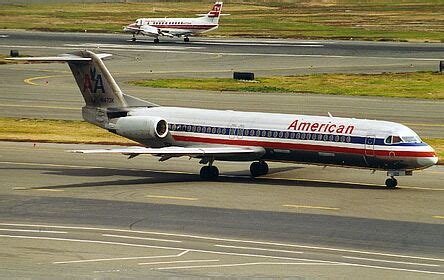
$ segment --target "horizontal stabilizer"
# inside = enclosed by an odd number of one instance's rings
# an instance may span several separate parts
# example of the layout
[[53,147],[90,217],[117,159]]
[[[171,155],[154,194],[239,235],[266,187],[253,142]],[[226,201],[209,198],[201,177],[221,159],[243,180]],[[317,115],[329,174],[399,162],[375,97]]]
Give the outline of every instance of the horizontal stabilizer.
[[[29,61],[33,61],[52,62],[65,62],[86,61],[90,61],[93,59],[90,57],[83,57],[71,54],[63,54],[59,56],[38,57],[23,57],[5,58],[8,60]],[[111,55],[113,54],[107,54],[103,53],[105,54],[95,54],[101,59],[113,56]]]

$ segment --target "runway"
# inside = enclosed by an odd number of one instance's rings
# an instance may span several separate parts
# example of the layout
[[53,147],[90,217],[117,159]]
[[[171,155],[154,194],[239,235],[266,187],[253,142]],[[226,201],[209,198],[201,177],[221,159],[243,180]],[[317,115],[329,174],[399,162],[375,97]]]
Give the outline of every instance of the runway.
[[[444,169],[439,167],[424,171],[411,178],[401,178],[399,190],[386,190],[379,182],[384,176],[362,171],[280,164],[271,164],[271,174],[261,179],[251,180],[248,176],[248,163],[219,163],[222,175],[218,182],[205,182],[198,179],[198,162],[181,159],[160,163],[149,157],[127,160],[122,156],[89,156],[67,153],[66,150],[80,148],[76,145],[18,143],[1,142],[0,175],[0,222],[0,242],[5,253],[0,254],[3,265],[0,269],[2,275],[26,277],[39,275],[44,278],[57,275],[91,277],[140,277],[145,274],[154,277],[171,277],[181,275],[192,278],[221,276],[230,277],[312,277],[328,278],[333,274],[351,278],[358,272],[365,280],[380,277],[416,279],[423,277],[439,279],[444,273],[442,202],[444,191],[439,181]],[[39,263],[38,275],[31,271]]]
[[[443,168],[439,166],[399,179],[400,189],[388,190],[383,187],[385,174],[361,170],[272,163],[270,175],[253,180],[249,176],[248,163],[217,163],[222,175],[218,182],[203,182],[198,177],[199,164],[194,160],[178,159],[160,163],[153,157],[138,157],[129,161],[123,156],[71,154],[67,150],[95,147],[89,146],[0,142],[0,247],[1,275],[6,278],[141,278],[276,277],[329,279],[333,278],[392,279],[440,279],[444,273],[444,249]],[[423,137],[444,137],[444,102],[440,101],[316,95],[312,94],[278,94],[207,92],[140,88],[126,84],[130,80],[163,77],[229,77],[234,70],[251,71],[260,76],[331,72],[371,73],[389,71],[436,70],[438,61],[444,54],[444,44],[416,44],[363,42],[196,38],[189,44],[169,40],[156,45],[148,41],[130,43],[126,35],[0,31],[0,51],[5,54],[16,48],[24,55],[53,55],[84,48],[111,53],[115,56],[106,62],[124,92],[163,105],[253,111],[325,115],[390,120],[407,124]],[[17,65],[0,65],[0,117],[80,119],[83,101],[67,66],[62,64],[21,64]]]

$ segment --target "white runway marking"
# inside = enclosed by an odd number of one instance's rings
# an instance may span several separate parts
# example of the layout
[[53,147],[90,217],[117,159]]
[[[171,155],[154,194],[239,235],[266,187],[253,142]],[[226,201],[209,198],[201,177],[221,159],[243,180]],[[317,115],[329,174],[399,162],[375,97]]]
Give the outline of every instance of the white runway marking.
[[179,46],[173,46],[151,45],[130,45],[108,44],[102,44],[88,43],[84,43],[82,44],[64,44],[64,46],[80,48],[95,48],[99,49],[104,48],[127,49],[134,49],[145,50],[149,49],[158,50],[173,50],[194,49],[204,49],[204,47]]
[[189,263],[206,262],[216,262],[220,261],[217,259],[213,259],[215,260],[190,260],[178,261],[160,262],[156,262],[142,263],[137,264],[139,265],[149,265],[166,264],[184,263]]
[[0,235],[0,237],[16,238],[27,239],[35,239],[48,240],[61,241],[74,242],[93,243],[115,245],[131,246],[135,247],[152,248],[162,249],[177,250],[181,250],[186,252],[187,251],[191,252],[206,253],[214,254],[235,256],[252,257],[273,259],[288,260],[304,262],[310,262],[322,264],[335,264],[378,269],[400,271],[421,273],[430,274],[444,275],[444,272],[429,271],[423,270],[417,270],[389,267],[368,265],[352,263],[331,261],[315,259],[297,258],[287,257],[283,257],[268,255],[233,253],[219,251],[205,250],[186,248],[167,247],[161,246],[144,245],[114,242],[103,241],[93,240],[71,239],[65,238],[41,237],[24,236],[4,235]]
[[37,227],[42,227],[51,228],[84,230],[105,231],[148,234],[156,235],[173,236],[179,237],[199,239],[219,241],[244,243],[288,247],[300,248],[330,251],[337,252],[358,253],[356,254],[374,255],[404,258],[426,260],[444,262],[444,259],[416,256],[395,254],[376,252],[356,250],[352,250],[336,248],[315,246],[301,245],[295,244],[248,240],[232,239],[220,238],[195,235],[179,234],[160,232],[144,231],[117,229],[108,228],[88,227],[61,226],[34,224],[5,223],[0,223],[0,225],[7,226]]
[[151,241],[169,242],[176,243],[182,243],[182,241],[176,240],[159,239],[153,238],[146,238],[142,237],[128,236],[118,235],[106,234],[102,234],[102,236],[109,237],[123,238],[128,239],[148,240]]
[[410,262],[394,261],[378,259],[365,258],[346,256],[342,256],[343,258],[359,260],[363,260],[375,262],[395,263],[398,264],[416,265],[421,266],[439,267],[440,265],[433,264],[415,263]]
[[53,264],[62,264],[77,263],[98,262],[112,261],[129,260],[147,259],[168,258],[180,257],[189,252],[185,251],[175,255],[165,255],[155,256],[135,257],[127,257],[111,258],[91,259],[84,260],[66,261],[53,262]]
[[346,265],[348,264],[336,263],[329,264],[323,263],[316,263],[294,262],[283,263],[275,262],[251,262],[249,263],[225,264],[217,265],[213,265],[191,266],[170,267],[166,267],[156,268],[158,270],[179,269],[183,269],[204,268],[209,268],[228,267],[246,266],[259,265]]
[[305,252],[295,251],[284,250],[274,249],[263,248],[251,247],[234,246],[228,245],[224,245],[216,244],[214,245],[215,247],[228,248],[242,249],[251,250],[265,251],[272,252],[276,252],[289,253],[298,254],[302,254]]
[[20,232],[24,232],[41,233],[46,233],[63,234],[67,234],[67,232],[63,231],[57,231],[39,230],[35,230],[17,229],[9,229],[1,228],[0,231],[5,231]]
[[273,44],[265,43],[256,43],[254,42],[250,43],[230,42],[225,43],[223,42],[209,42],[211,41],[204,42],[200,41],[191,42],[194,44],[215,45],[219,45],[240,46],[260,46],[281,47],[319,47],[321,48],[326,46],[324,44],[316,43],[300,43],[296,44],[282,43],[271,43]]

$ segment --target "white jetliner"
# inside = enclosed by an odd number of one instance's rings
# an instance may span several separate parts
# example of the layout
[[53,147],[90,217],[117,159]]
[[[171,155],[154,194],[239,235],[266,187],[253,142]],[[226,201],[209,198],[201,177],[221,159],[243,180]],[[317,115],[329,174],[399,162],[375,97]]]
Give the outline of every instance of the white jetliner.
[[154,37],[154,42],[159,43],[159,36],[176,37],[184,37],[184,42],[189,42],[189,36],[214,30],[218,28],[219,24],[219,19],[222,14],[221,13],[223,2],[216,2],[211,11],[206,14],[201,15],[197,18],[139,18],[133,23],[125,27],[124,28],[124,32],[132,33],[133,35],[132,41],[136,41],[136,35],[142,35]]
[[217,167],[213,165],[215,160],[226,161],[253,161],[250,167],[251,175],[255,177],[267,174],[268,168],[266,161],[277,161],[361,168],[386,171],[389,177],[386,181],[387,187],[394,188],[398,184],[394,176],[411,175],[413,170],[422,169],[435,165],[439,159],[434,150],[420,139],[416,133],[406,126],[394,122],[324,116],[317,116],[244,112],[226,110],[214,110],[161,106],[124,94],[101,60],[109,54],[98,54],[88,51],[79,51],[73,54],[54,57],[14,58],[19,60],[42,61],[64,61],[68,63],[86,103],[82,110],[84,120],[112,132],[140,143],[143,147],[89,150],[75,151],[81,153],[119,153],[127,155],[131,158],[143,154],[149,154],[159,157],[160,161],[183,156],[200,159],[200,163],[206,165],[201,168],[200,174],[203,179],[215,179],[219,174]]

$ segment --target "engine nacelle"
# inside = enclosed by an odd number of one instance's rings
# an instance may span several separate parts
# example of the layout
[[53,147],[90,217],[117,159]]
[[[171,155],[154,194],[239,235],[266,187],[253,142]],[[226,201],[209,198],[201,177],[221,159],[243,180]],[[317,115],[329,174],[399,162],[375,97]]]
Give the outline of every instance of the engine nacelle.
[[130,138],[147,139],[164,139],[168,134],[168,126],[167,121],[159,117],[145,116],[126,116],[118,119],[115,125],[115,129],[117,134]]

